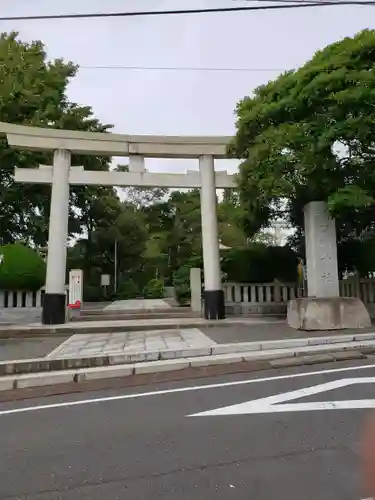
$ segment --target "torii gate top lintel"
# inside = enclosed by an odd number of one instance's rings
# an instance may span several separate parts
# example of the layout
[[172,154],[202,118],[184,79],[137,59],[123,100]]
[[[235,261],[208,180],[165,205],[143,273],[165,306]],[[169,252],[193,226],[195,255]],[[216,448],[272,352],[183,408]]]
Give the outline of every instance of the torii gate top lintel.
[[163,158],[198,158],[204,155],[210,155],[216,158],[228,158],[227,148],[232,137],[224,136],[165,136],[143,135],[128,135],[108,133],[90,132],[37,127],[0,122],[0,136],[6,136],[9,145],[16,149],[41,150],[68,150],[72,153],[79,154],[111,156],[120,156],[139,155],[144,157]]

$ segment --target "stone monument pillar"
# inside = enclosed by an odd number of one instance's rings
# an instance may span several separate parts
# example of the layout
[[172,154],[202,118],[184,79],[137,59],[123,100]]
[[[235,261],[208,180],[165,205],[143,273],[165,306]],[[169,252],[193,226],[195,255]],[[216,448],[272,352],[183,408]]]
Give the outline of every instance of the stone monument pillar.
[[202,295],[201,272],[201,268],[190,268],[190,280],[191,302],[191,310],[197,313],[201,313],[202,307]]
[[333,330],[351,328],[361,328],[371,326],[370,318],[367,310],[360,299],[348,297],[340,297],[338,269],[335,221],[329,215],[326,203],[321,201],[314,201],[307,204],[304,209],[307,279],[307,285],[308,297],[300,298],[289,301],[287,317],[288,323],[293,328],[304,330]]
[[335,221],[330,216],[327,210],[326,203],[317,201],[308,203],[304,208],[305,235],[306,253],[306,260],[308,291],[309,297],[339,297],[339,285],[337,255],[336,234]]

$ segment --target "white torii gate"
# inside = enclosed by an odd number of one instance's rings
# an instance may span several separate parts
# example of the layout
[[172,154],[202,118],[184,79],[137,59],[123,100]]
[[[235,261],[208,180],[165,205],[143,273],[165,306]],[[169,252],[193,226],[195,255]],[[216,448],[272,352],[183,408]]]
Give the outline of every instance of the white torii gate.
[[[218,233],[216,189],[235,187],[234,176],[223,172],[214,172],[214,158],[227,158],[227,146],[231,137],[132,136],[116,134],[74,131],[24,126],[0,122],[0,135],[6,135],[9,146],[14,148],[38,151],[47,150],[54,150],[53,166],[41,166],[37,169],[15,168],[15,181],[23,183],[44,183],[52,185],[49,230],[46,288],[43,304],[42,323],[47,324],[61,324],[65,322],[65,280],[68,233],[69,185],[95,185],[182,188],[199,188],[201,196],[202,237],[204,269],[204,293],[205,315],[207,319],[225,319],[224,296],[222,292]],[[80,167],[71,167],[71,154],[80,154],[129,157],[129,172],[88,171]],[[145,157],[162,158],[199,158],[199,171],[189,171],[185,174],[148,173],[143,166]]]

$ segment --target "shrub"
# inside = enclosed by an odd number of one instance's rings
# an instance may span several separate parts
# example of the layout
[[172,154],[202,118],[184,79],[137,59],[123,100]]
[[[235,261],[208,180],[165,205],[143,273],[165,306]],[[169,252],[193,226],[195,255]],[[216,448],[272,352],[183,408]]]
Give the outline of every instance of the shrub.
[[44,260],[38,252],[29,247],[17,243],[15,244],[10,244],[0,247],[1,264],[0,265],[0,289],[7,290],[13,290],[36,291],[45,285],[46,267]]
[[145,298],[152,299],[163,298],[165,290],[164,289],[164,281],[160,279],[156,278],[150,280],[148,284],[144,287],[143,292],[143,297]]
[[184,305],[188,305],[190,303],[191,295],[190,285],[186,283],[182,283],[182,284],[176,287],[175,288],[175,294],[177,302],[182,306]]
[[163,280],[158,278],[153,278],[155,279],[150,280],[147,284],[143,289],[142,294],[145,299],[162,299],[164,296],[164,282]]

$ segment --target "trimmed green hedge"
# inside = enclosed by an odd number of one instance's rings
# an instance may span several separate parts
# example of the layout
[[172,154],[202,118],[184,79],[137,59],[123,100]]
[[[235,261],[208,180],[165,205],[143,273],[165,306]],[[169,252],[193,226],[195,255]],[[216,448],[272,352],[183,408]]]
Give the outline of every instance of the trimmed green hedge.
[[[298,254],[286,246],[267,246],[263,244],[253,244],[247,247],[228,250],[222,252],[221,265],[221,269],[222,273],[225,277],[226,281],[240,283],[269,283],[277,279],[284,282],[294,282],[297,277]],[[190,300],[190,268],[195,267],[203,267],[201,259],[196,259],[188,262],[174,273],[173,278],[173,284],[178,302],[182,305],[188,304]]]
[[34,291],[38,290],[45,285],[46,267],[44,260],[38,252],[29,247],[17,243],[7,245],[0,247],[0,289],[7,290],[13,290]]

